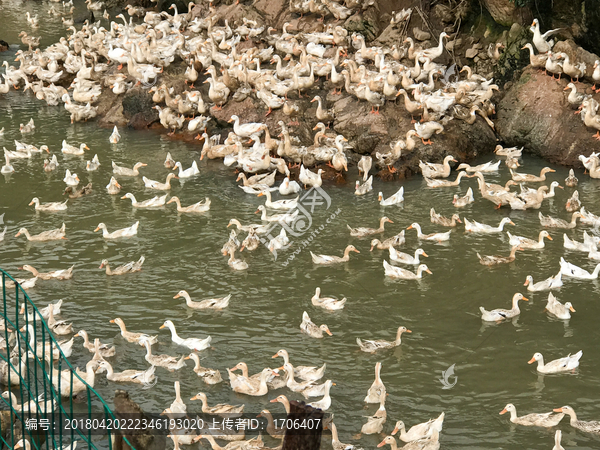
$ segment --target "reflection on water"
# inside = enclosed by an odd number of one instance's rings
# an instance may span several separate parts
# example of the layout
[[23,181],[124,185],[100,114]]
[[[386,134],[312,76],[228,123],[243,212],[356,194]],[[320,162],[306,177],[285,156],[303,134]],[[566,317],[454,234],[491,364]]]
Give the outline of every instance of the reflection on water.
[[[472,179],[457,188],[429,190],[419,176],[402,182],[406,201],[401,207],[380,208],[375,195],[381,190],[386,198],[397,191],[399,183],[374,182],[374,192],[357,198],[351,189],[357,176],[354,166],[345,185],[323,185],[332,202],[330,209],[314,208],[312,228],[326,225],[287,267],[281,264],[301,246],[302,238],[295,239],[289,249],[279,251],[277,262],[264,247],[240,254],[251,267],[243,273],[231,271],[220,251],[229,234],[226,224],[234,217],[247,224],[260,220],[254,213],[263,200],[243,193],[235,184],[233,171],[217,161],[200,162],[201,175],[183,182],[174,180],[172,192],[186,205],[208,197],[212,200],[211,213],[193,216],[177,213],[173,205],[152,210],[133,209],[130,201],[107,195],[105,188],[111,175],[111,160],[130,168],[137,160],[149,164],[140,171],[151,179],[164,180],[167,171],[162,164],[168,151],[187,168],[198,155],[198,147],[171,141],[150,132],[120,130],[123,139],[115,146],[107,143],[111,131],[88,122],[71,125],[66,111],[60,107],[46,107],[28,94],[12,91],[0,100],[0,127],[7,129],[0,145],[13,150],[13,138],[37,145],[47,144],[60,162],[59,170],[46,174],[40,156],[13,162],[17,172],[0,180],[0,210],[10,231],[1,246],[2,268],[21,277],[18,267],[27,262],[42,271],[76,266],[72,281],[41,281],[29,294],[40,306],[64,298],[63,317],[104,342],[114,342],[119,350],[111,362],[116,370],[146,367],[143,348],[125,342],[108,320],[120,316],[131,330],[160,335],[156,353],[183,355],[186,349],[172,344],[168,333],[157,329],[167,318],[174,322],[181,337],[212,337],[213,348],[201,354],[203,366],[225,370],[244,360],[252,373],[281,362],[270,359],[279,348],[286,348],[294,364],[327,366],[326,377],[334,381],[332,407],[342,442],[348,442],[378,405],[363,408],[362,400],[372,381],[375,362],[383,362],[382,377],[388,392],[386,433],[399,418],[410,426],[446,412],[441,447],[449,449],[548,449],[553,443],[553,432],[512,426],[506,417],[497,415],[507,402],[514,402],[520,414],[547,411],[565,404],[573,406],[582,420],[599,419],[600,362],[597,357],[599,281],[567,280],[556,296],[562,302],[571,301],[577,310],[570,321],[560,321],[545,314],[546,293],[526,293],[532,302],[521,305],[522,315],[506,324],[483,324],[477,308],[509,308],[513,293],[522,291],[526,274],[540,280],[556,273],[560,256],[589,270],[595,265],[584,254],[563,249],[561,231],[550,231],[553,239],[544,250],[518,252],[515,263],[492,269],[480,265],[475,254],[508,254],[507,235],[466,235],[459,224],[446,244],[419,242],[413,229],[406,231],[405,253],[422,247],[429,256],[425,261],[433,273],[416,282],[384,279],[382,263],[388,251],[369,250],[370,239],[350,238],[345,225],[374,227],[383,214],[395,221],[386,227],[386,238],[417,221],[426,233],[445,231],[429,222],[429,207],[449,217],[455,210],[451,197],[477,185]],[[206,392],[210,403],[247,403],[246,411],[281,410],[280,405],[269,403],[280,391],[256,399],[232,393],[227,383],[206,387],[188,365],[174,374],[158,368],[159,383],[150,390],[129,386],[125,387],[147,412],[161,412],[174,398],[173,382],[180,379],[184,401],[200,391]],[[457,211],[462,215],[494,226],[507,214],[517,226],[506,227],[511,233],[534,238],[540,229],[536,211],[496,210],[476,194],[477,202]],[[93,194],[70,202],[66,213],[42,214],[27,205],[35,195],[43,202],[61,200],[66,168],[78,174],[82,185],[93,182]],[[527,362],[537,350],[549,360],[583,349],[584,355],[578,373],[561,376],[539,376]],[[49,8],[47,3],[6,2],[0,5],[7,39],[15,43],[25,9],[41,14]],[[414,332],[404,336],[400,348],[374,355],[360,352],[355,340],[360,339],[392,339],[401,324]],[[192,311],[173,295],[185,288],[195,300],[232,294],[229,308],[222,311]],[[21,226],[35,233],[60,226],[65,221],[68,241],[36,244],[14,236]],[[331,267],[313,266],[309,252],[339,255],[350,242],[360,250],[348,263]],[[600,213],[599,184],[579,171],[581,201],[590,212]],[[143,256],[147,258],[141,273],[109,278],[98,267],[106,257],[113,267]],[[299,326],[303,310],[317,323],[326,323],[334,334],[319,341],[300,334]],[[349,299],[344,310],[332,313],[311,306],[310,300],[317,286],[326,295]],[[103,221],[111,231],[131,225],[140,220],[139,234],[131,239],[108,241],[92,230]],[[587,449],[598,448],[600,440],[572,431],[565,420],[562,446]],[[542,206],[542,213],[567,218],[564,206],[573,189],[567,188]],[[144,188],[141,178],[121,178],[123,193],[132,192],[140,201],[157,194]],[[92,149],[83,157],[61,155],[61,140],[74,144],[85,142]],[[41,26],[46,46],[63,28],[51,16]],[[454,363],[457,385],[445,390],[438,379]],[[97,389],[109,402],[116,386],[98,375]],[[525,156],[521,170],[537,174],[545,162]],[[33,117],[37,125],[35,133],[22,138],[17,126]],[[78,343],[71,360],[82,368],[90,355]],[[97,172],[85,172],[85,161],[97,153],[102,164]],[[359,445],[371,449],[381,440],[379,436],[363,436]],[[504,166],[500,174],[488,176],[491,182],[503,184],[509,178]],[[563,182],[568,170],[557,167],[548,179]],[[568,236],[581,241],[581,227],[567,232]],[[341,212],[328,225],[326,219],[339,208]],[[301,396],[281,390],[293,400]]]

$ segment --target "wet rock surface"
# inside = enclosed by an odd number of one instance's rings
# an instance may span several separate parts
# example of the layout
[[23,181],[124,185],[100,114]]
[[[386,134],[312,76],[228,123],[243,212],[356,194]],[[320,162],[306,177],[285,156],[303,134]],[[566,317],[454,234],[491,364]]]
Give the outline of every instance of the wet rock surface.
[[[567,101],[567,94],[564,89],[569,81],[568,77],[559,81],[539,70],[527,68],[516,82],[511,85],[497,107],[496,129],[501,140],[509,146],[525,146],[528,152],[542,157],[553,163],[577,167],[583,167],[578,159],[579,154],[589,155],[592,151],[600,151],[600,142],[593,138],[593,131],[585,126],[579,114],[575,114]],[[587,83],[578,83],[578,90],[592,95],[591,85]]]

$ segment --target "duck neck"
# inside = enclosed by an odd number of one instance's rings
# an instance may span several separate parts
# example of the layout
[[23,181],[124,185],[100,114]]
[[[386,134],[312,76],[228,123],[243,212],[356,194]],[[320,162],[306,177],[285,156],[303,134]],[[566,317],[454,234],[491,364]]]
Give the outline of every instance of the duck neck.
[[[87,348],[88,346],[89,348],[90,344],[88,333],[83,330],[79,332],[79,334],[84,340],[83,346]],[[51,309],[52,311],[52,306]]]
[[168,327],[171,333],[172,339],[174,341],[175,341],[180,339],[177,333],[174,325],[170,323],[168,326]]

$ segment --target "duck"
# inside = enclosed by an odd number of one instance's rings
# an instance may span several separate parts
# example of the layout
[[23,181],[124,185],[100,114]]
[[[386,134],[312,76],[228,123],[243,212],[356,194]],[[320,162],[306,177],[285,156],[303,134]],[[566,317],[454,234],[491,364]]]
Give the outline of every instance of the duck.
[[463,177],[471,177],[465,172],[459,172],[455,180],[451,181],[446,180],[442,179],[433,179],[425,177],[424,178],[428,187],[432,188],[447,187],[451,187],[460,185],[460,183]]
[[323,102],[322,98],[317,94],[311,101],[311,103],[316,101],[318,104],[316,112],[316,118],[321,122],[325,124],[333,121],[335,117],[335,113],[333,109],[327,109],[323,108]]
[[571,312],[575,312],[575,310],[571,303],[572,302],[565,302],[565,304],[561,304],[550,291],[547,301],[546,307],[546,311],[558,318],[563,320],[567,320],[571,318]]
[[587,96],[580,92],[578,92],[576,87],[573,83],[569,83],[563,90],[571,90],[567,97],[568,102],[575,107],[581,105],[584,100],[585,100]]
[[497,172],[501,161],[495,162],[491,161],[486,163],[475,166],[471,166],[465,163],[461,163],[457,168],[457,170],[464,169],[466,172],[471,173],[479,172],[484,173],[488,173]]
[[435,178],[446,178],[450,175],[451,169],[449,162],[459,162],[451,155],[447,155],[444,159],[442,164],[437,164],[426,162],[419,161],[419,166],[422,172],[422,175],[426,178],[434,179]]
[[459,197],[456,193],[452,199],[452,204],[453,204],[455,208],[461,208],[465,206],[469,205],[475,201],[475,199],[473,196],[473,189],[469,188],[464,196],[460,197]]
[[424,145],[433,145],[430,139],[434,134],[439,134],[443,132],[445,127],[439,123],[434,121],[430,121],[423,124],[418,123],[414,123],[415,130],[417,134],[421,139]]
[[537,371],[544,374],[566,372],[575,370],[579,365],[579,361],[583,353],[581,350],[572,355],[570,354],[566,357],[560,358],[549,362],[545,364],[542,354],[538,352],[534,354],[532,358],[528,362],[528,364],[532,364],[537,361]]
[[119,166],[113,161],[111,161],[114,175],[127,176],[139,176],[139,168],[147,166],[147,164],[141,162],[137,162],[132,169],[125,167]]
[[281,195],[292,195],[297,193],[301,191],[301,186],[295,181],[290,181],[288,176],[287,178],[287,175],[281,183],[278,189]]
[[182,164],[180,162],[176,162],[175,166],[173,170],[179,169],[178,178],[189,178],[194,176],[200,173],[196,161],[193,161],[193,162],[190,168],[183,170]]
[[301,332],[311,337],[316,338],[323,338],[325,333],[331,336],[333,335],[329,329],[325,324],[318,326],[312,322],[306,311],[303,312],[302,321],[300,327]]
[[101,165],[98,158],[98,157],[97,153],[92,159],[91,161],[86,161],[86,170],[90,172],[98,170],[99,166]]
[[[96,344],[91,342],[90,341],[88,333],[82,329],[75,334],[74,337],[82,337],[84,340],[83,345],[89,352],[94,353],[96,352]],[[103,358],[115,356],[116,352],[116,347],[105,344],[100,344],[98,341],[98,351]]]
[[533,292],[544,291],[559,288],[563,286],[562,278],[562,274],[560,271],[557,275],[547,278],[547,279],[537,283],[533,283],[533,277],[530,275],[527,276],[524,285],[528,287],[527,291]]
[[67,169],[63,180],[67,185],[68,186],[76,186],[79,184],[80,180],[75,172],[72,175],[69,169]]
[[554,414],[554,412],[544,413],[539,414],[539,413],[528,414],[524,416],[518,417],[516,409],[513,404],[509,403],[504,408],[499,414],[502,415],[508,412],[510,413],[510,421],[515,424],[526,426],[537,426],[546,428],[550,428],[558,425],[564,416],[564,413]]
[[[326,426],[328,428],[331,430],[332,438],[332,444],[333,450],[360,450],[358,447],[352,444],[348,444],[340,442],[338,434],[337,429],[332,420]],[[325,429],[325,425],[324,428]]]
[[351,228],[348,224],[347,227],[350,231],[350,235],[354,237],[362,237],[369,236],[375,234],[382,233],[385,231],[384,227],[385,223],[394,223],[392,220],[385,216],[380,219],[380,223],[379,228],[375,229],[376,228],[361,227],[355,228]]
[[[427,437],[422,438],[413,442],[409,443],[402,447],[402,449],[409,450],[439,450],[440,446],[439,441],[439,433],[436,429],[432,429]],[[396,441],[394,436],[387,436],[383,441],[378,444],[378,448],[382,447],[386,445],[390,445],[391,450],[396,450],[398,449]]]
[[85,150],[89,150],[89,148],[85,143],[81,143],[79,147],[74,146],[69,144],[64,140],[62,142],[61,152],[65,154],[76,155],[76,156],[83,155]]
[[303,164],[300,166],[299,181],[306,186],[316,187],[320,187],[322,184],[322,179],[321,175],[323,171],[322,169],[318,169],[317,174],[305,168]]
[[432,273],[425,264],[420,264],[417,269],[416,273],[397,267],[391,265],[386,261],[384,259],[383,264],[385,276],[392,278],[411,280],[418,280],[422,278],[422,273],[425,272],[432,274]]
[[[302,379],[306,381],[316,381],[321,379],[324,375],[326,367],[326,362],[321,367],[311,366],[292,366],[294,371],[294,376]],[[284,349],[280,349],[276,354],[271,357],[273,358],[282,357],[284,360],[284,364],[289,364],[291,365],[288,352]],[[285,407],[285,402],[281,401],[283,402]]]
[[148,342],[151,346],[158,342],[158,337],[149,335],[145,333],[141,333],[131,332],[127,330],[124,321],[120,318],[117,318],[110,320],[110,323],[115,324],[119,327],[121,336],[126,340],[131,343],[137,343],[144,346],[144,342]]
[[139,224],[139,220],[130,227],[125,228],[117,230],[111,233],[109,233],[105,224],[101,223],[96,227],[95,232],[102,230],[104,239],[115,239],[125,237],[131,237],[137,235]]
[[42,273],[30,265],[26,264],[19,268],[19,270],[25,270],[31,272],[33,276],[42,280],[49,280],[53,279],[58,280],[68,280],[72,278],[75,265],[73,265],[67,269],[58,270]]
[[145,346],[147,352],[145,356],[145,360],[153,366],[159,366],[165,368],[171,372],[178,370],[186,365],[183,355],[180,359],[165,354],[159,355],[153,355],[152,352],[150,341],[145,338],[141,338],[139,343]]
[[488,311],[481,307],[479,308],[482,314],[482,320],[490,322],[498,322],[502,321],[506,319],[512,319],[520,314],[520,310],[518,304],[519,300],[528,301],[521,293],[514,293],[512,300],[512,307],[510,310],[504,309],[496,309]]
[[318,401],[309,403],[307,405],[313,408],[323,410],[321,411],[326,411],[330,408],[331,404],[330,390],[333,384],[332,380],[326,380],[324,390],[324,395],[322,399]]
[[378,200],[381,206],[389,206],[396,205],[400,204],[404,202],[404,196],[403,198],[404,190],[403,185],[397,192],[386,199],[384,199],[382,191],[378,193]]
[[204,201],[200,201],[191,205],[183,207],[181,205],[180,199],[176,196],[172,196],[166,204],[176,203],[177,207],[177,211],[181,213],[202,213],[206,212],[210,210],[211,201],[207,196]]
[[271,369],[266,368],[261,371],[257,384],[248,382],[237,385],[233,390],[235,392],[244,394],[252,396],[265,396],[268,392],[267,379],[268,377],[279,376],[279,374]]
[[54,317],[53,308],[49,308],[49,316],[47,320],[47,325],[54,334],[61,336],[68,335],[73,333],[73,324],[65,321],[57,321]]
[[445,415],[443,411],[437,418],[412,426],[407,432],[403,421],[397,421],[394,429],[391,434],[393,436],[400,432],[399,439],[407,443],[427,438],[434,428],[437,432],[441,432]]
[[164,206],[166,203],[166,198],[168,194],[161,196],[156,196],[150,199],[145,200],[140,202],[137,201],[135,197],[132,193],[127,193],[120,199],[130,199],[133,207],[140,208],[152,208]]
[[540,224],[545,227],[551,228],[574,229],[577,225],[577,219],[584,216],[579,212],[574,212],[570,222],[563,219],[556,218],[549,216],[544,216],[540,211],[538,215],[540,222]]
[[239,136],[248,138],[255,134],[260,136],[264,130],[266,124],[262,123],[252,123],[240,124],[240,118],[236,115],[232,115],[229,121],[229,123],[233,122],[233,129],[235,134]]
[[[232,248],[228,251],[229,257],[228,264],[232,269],[240,271],[243,270],[247,270],[249,266],[246,262],[240,259],[235,258],[235,250],[236,249]],[[224,252],[224,256],[228,255]]]
[[35,211],[52,212],[63,211],[67,210],[67,205],[68,199],[63,202],[40,203],[40,200],[36,197],[31,200],[28,206],[35,205]]
[[0,173],[4,174],[8,174],[16,172],[15,171],[14,167],[10,164],[10,157],[8,153],[5,153],[5,163],[0,170]]
[[191,338],[183,339],[178,336],[174,323],[170,320],[166,320],[160,327],[160,329],[167,328],[171,331],[171,338],[173,342],[177,344],[191,349],[195,351],[201,351],[206,349],[210,347],[210,343],[212,339],[210,335],[206,339]]
[[185,290],[181,290],[172,298],[176,299],[182,297],[184,298],[188,307],[192,309],[209,309],[220,310],[228,307],[230,299],[232,295],[230,294],[224,297],[216,298],[212,298],[200,301],[201,302],[192,301],[190,296]]
[[373,190],[372,189],[373,176],[371,174],[368,179],[361,185],[359,180],[356,180],[355,189],[355,195],[360,196],[364,195]]
[[600,433],[600,421],[584,421],[578,420],[575,412],[573,408],[569,406],[564,406],[560,408],[554,409],[555,412],[561,412],[570,416],[570,424],[571,426],[580,430],[586,432]]
[[143,264],[146,258],[142,255],[137,261],[132,261],[128,263],[122,265],[118,267],[113,270],[110,268],[109,263],[107,259],[102,259],[99,269],[105,268],[106,275],[110,276],[117,275],[121,275],[129,273],[133,273],[141,271]]
[[489,234],[494,233],[499,233],[503,232],[503,228],[505,224],[515,225],[510,218],[504,217],[501,221],[497,227],[495,227],[485,224],[474,221],[470,221],[464,217],[465,231],[469,232],[480,233],[485,233]]
[[121,137],[121,136],[116,125],[115,125],[112,133],[109,138],[109,142],[112,144],[116,144],[120,141]]
[[245,239],[243,240],[240,248],[240,252],[244,251],[244,249],[248,249],[249,251],[253,251],[257,249],[261,242],[260,238],[259,238],[254,229],[250,229]]
[[37,242],[46,241],[66,239],[65,235],[66,225],[63,223],[61,228],[45,231],[37,235],[31,235],[26,228],[21,228],[15,236],[15,237],[19,237],[21,234],[25,235],[28,241],[39,241]]
[[507,232],[509,239],[509,244],[512,246],[518,246],[524,249],[540,249],[545,247],[544,237],[552,241],[553,239],[545,229],[539,232],[538,240],[531,239],[521,236],[513,235],[509,232]]
[[268,225],[257,224],[243,225],[236,219],[231,219],[228,224],[227,227],[235,225],[239,231],[250,232],[251,229],[257,234],[266,234],[270,229]]
[[451,231],[440,233],[423,234],[421,228],[419,224],[415,222],[407,228],[408,230],[413,229],[417,230],[417,235],[418,239],[422,240],[435,241],[439,242],[448,241],[450,238]]
[[[214,385],[222,382],[223,380],[220,371],[216,369],[205,368],[201,366],[199,356],[195,353],[190,353],[184,360],[192,359],[195,363],[193,370],[207,385]],[[207,412],[204,409],[204,404],[203,407],[203,412]],[[194,400],[195,398],[190,399]],[[243,411],[243,404],[242,409]]]
[[327,310],[334,311],[343,309],[347,300],[345,297],[340,300],[329,297],[320,297],[321,291],[320,287],[316,287],[315,294],[311,299],[311,303],[315,306],[320,307]]
[[171,152],[168,152],[164,162],[164,167],[168,169],[173,169],[175,166],[175,161],[172,157],[170,153]]
[[109,184],[105,187],[110,195],[116,195],[120,193],[121,187],[121,186],[118,182],[114,177],[111,177]]
[[104,360],[99,363],[99,367],[102,368],[106,371],[106,376],[107,380],[115,382],[128,382],[145,385],[151,384],[155,379],[155,365],[146,370],[138,370],[130,369],[115,373],[111,364]]
[[518,147],[505,148],[501,145],[496,145],[494,152],[497,156],[515,157],[519,157],[522,155],[523,147],[520,149],[516,148]]
[[569,187],[573,187],[577,186],[578,182],[578,180],[574,173],[574,170],[572,169],[569,170],[569,175],[565,180],[565,185]]
[[[401,337],[403,333],[412,333],[412,331],[401,325],[397,330],[396,338],[394,341],[378,340],[362,340],[358,337],[356,341],[361,350],[368,353],[374,353],[380,350],[393,348],[401,344]],[[376,365],[376,381],[378,377],[378,370]]]
[[518,173],[511,170],[511,174],[513,181],[520,182],[542,182],[546,180],[546,173],[552,173],[556,171],[548,167],[544,167],[540,172],[540,175],[538,176],[530,174]]
[[416,265],[420,264],[419,256],[421,255],[427,257],[428,257],[424,250],[420,248],[416,250],[414,256],[397,251],[393,246],[389,248],[390,260],[393,261],[404,264]]
[[578,211],[581,207],[581,202],[579,199],[579,194],[577,190],[575,190],[572,195],[567,201],[565,207],[566,211],[572,213]]
[[275,182],[275,178],[277,171],[273,171],[272,173],[259,174],[251,176],[252,177],[247,178],[243,172],[239,173],[238,177],[237,177],[236,181],[242,180],[244,186],[250,186],[259,184],[261,185],[265,185],[269,187],[273,186]]
[[462,222],[458,214],[453,214],[451,218],[448,218],[436,212],[434,208],[431,208],[430,213],[430,219],[431,223],[432,223],[448,227],[455,227],[457,223],[462,223]]
[[566,276],[579,279],[597,279],[600,272],[600,262],[596,267],[592,273],[588,272],[588,271],[566,261],[561,256],[560,261],[561,273]]
[[259,193],[257,197],[266,196],[265,206],[268,208],[280,210],[291,210],[297,208],[298,204],[299,197],[298,195],[295,199],[285,200],[272,201],[272,197],[270,191],[264,191]]
[[314,254],[311,250],[310,252],[312,260],[314,264],[323,265],[328,265],[346,262],[349,261],[349,256],[350,252],[361,253],[353,245],[349,245],[345,248],[343,257],[334,256],[319,254],[321,255]]
[[511,247],[511,250],[509,256],[505,256],[481,255],[477,252],[477,257],[478,257],[482,265],[491,266],[513,262],[516,257],[516,251],[522,248],[516,245]]
[[245,405],[218,404],[213,406],[208,406],[208,402],[206,394],[202,392],[200,392],[190,399],[193,401],[196,400],[200,400],[202,403],[202,412],[206,414],[214,415],[218,415],[224,417],[234,417],[238,416],[243,412]]
[[166,178],[166,181],[163,183],[150,179],[144,176],[142,177],[145,187],[152,189],[159,190],[171,190],[171,185],[170,183],[171,179],[179,179],[174,173],[169,173]]

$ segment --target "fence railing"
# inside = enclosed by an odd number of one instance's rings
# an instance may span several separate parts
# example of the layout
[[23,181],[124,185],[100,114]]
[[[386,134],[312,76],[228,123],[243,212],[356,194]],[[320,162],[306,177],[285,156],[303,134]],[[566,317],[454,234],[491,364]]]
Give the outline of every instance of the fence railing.
[[[0,442],[13,449],[21,439],[27,440],[31,449],[71,449],[76,441],[78,448],[113,450],[113,433],[109,429],[101,434],[92,434],[92,427],[85,426],[85,420],[104,418],[107,422],[115,418],[110,408],[98,393],[87,383],[85,372],[77,373],[66,357],[65,352],[70,355],[71,342],[65,341],[59,344],[46,323],[48,308],[38,309],[20,285],[7,273],[0,268],[0,277],[2,292],[2,304],[0,308],[0,382],[3,392],[0,403]],[[84,426],[72,426],[74,420]],[[133,448],[125,437],[124,442]]]

